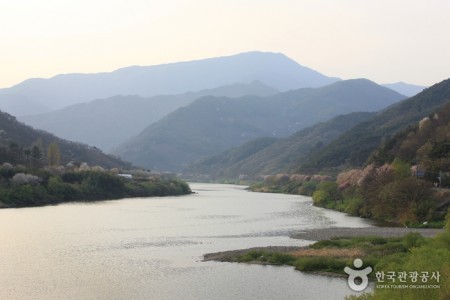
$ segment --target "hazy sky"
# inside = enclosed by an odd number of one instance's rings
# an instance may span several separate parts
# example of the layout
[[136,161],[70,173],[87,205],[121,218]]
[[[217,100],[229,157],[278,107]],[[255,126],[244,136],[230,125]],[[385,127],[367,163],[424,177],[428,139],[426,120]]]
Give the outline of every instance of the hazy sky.
[[50,77],[60,73],[111,71],[128,65],[150,65],[228,55],[254,50],[281,52],[303,65],[330,76],[337,76],[344,79],[365,77],[380,83],[403,81],[415,84],[430,85],[450,77],[450,0],[442,0],[252,0],[0,0],[0,87],[7,87],[32,77]]

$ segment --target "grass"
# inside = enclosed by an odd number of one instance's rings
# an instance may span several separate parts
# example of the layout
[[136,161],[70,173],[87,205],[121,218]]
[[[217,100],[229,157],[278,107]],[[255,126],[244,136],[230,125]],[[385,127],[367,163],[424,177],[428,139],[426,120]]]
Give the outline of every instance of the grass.
[[[287,265],[292,266],[301,271],[323,273],[332,273],[338,275],[345,274],[343,270],[345,266],[350,266],[355,258],[363,258],[365,265],[369,265],[375,267],[379,264],[383,264],[387,261],[401,261],[408,253],[413,248],[419,247],[425,243],[425,239],[419,233],[410,233],[402,237],[396,237],[386,238],[373,236],[348,238],[344,237],[319,241],[307,247],[293,251],[287,252],[281,252],[261,250],[252,250],[230,257],[229,261],[248,263],[279,265]],[[374,276],[375,272],[370,275]]]

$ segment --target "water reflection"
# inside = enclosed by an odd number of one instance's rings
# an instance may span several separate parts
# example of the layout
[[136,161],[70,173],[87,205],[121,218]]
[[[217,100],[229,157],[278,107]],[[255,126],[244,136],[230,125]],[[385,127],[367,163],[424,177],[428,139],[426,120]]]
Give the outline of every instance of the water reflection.
[[192,188],[197,194],[179,197],[132,199],[100,202],[88,205],[76,203],[45,207],[8,210],[0,210],[0,299],[331,299],[338,299],[350,293],[345,280],[337,278],[317,276],[300,273],[289,267],[274,267],[208,262],[200,262],[204,253],[260,246],[278,245],[282,246],[307,245],[308,241],[294,240],[287,237],[291,232],[309,228],[318,228],[334,226],[355,227],[369,226],[360,219],[314,207],[309,198],[289,195],[252,193],[245,191],[243,187],[230,185],[193,184]]

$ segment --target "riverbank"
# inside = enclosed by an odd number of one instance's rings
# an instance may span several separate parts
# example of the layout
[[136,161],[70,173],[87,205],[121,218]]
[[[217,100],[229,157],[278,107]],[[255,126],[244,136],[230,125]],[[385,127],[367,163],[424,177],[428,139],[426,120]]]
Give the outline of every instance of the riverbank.
[[313,229],[295,233],[291,237],[297,239],[316,241],[308,246],[299,247],[291,246],[278,246],[258,247],[211,253],[204,254],[203,261],[233,262],[266,265],[287,265],[292,266],[299,270],[325,275],[343,276],[343,270],[346,265],[350,265],[354,258],[365,258],[374,266],[386,256],[391,255],[406,255],[412,248],[420,246],[425,243],[425,238],[432,238],[445,232],[443,229],[426,229],[382,227],[369,227],[365,228],[331,228]]
[[120,174],[116,172],[101,170],[69,170],[54,168],[31,169],[22,167],[2,167],[0,169],[0,208],[13,208],[52,205],[68,202],[86,202],[117,199],[140,197],[173,196],[190,194],[191,190],[187,183],[171,177],[166,178],[162,176],[148,176],[134,177],[130,174]]
[[[308,246],[302,247],[265,247],[206,254],[204,260],[248,263],[255,264],[291,266],[300,271],[322,275],[343,277],[348,278],[344,268],[355,266],[356,259],[360,259],[363,264],[357,268],[373,268],[368,277],[375,282],[381,283],[388,282],[392,288],[388,289],[379,288],[376,284],[374,290],[370,295],[364,294],[350,299],[449,299],[450,289],[448,262],[450,258],[450,219],[448,219],[444,230],[430,229],[402,228],[332,228],[307,230],[294,234],[294,238],[318,241]],[[437,287],[418,293],[425,281]],[[420,274],[420,280],[409,274]],[[393,274],[391,279],[385,274]],[[400,288],[407,285],[408,289]]]
[[[289,253],[297,251],[308,248],[307,246],[303,247],[289,246],[268,246],[266,247],[255,247],[251,248],[234,250],[226,251],[211,253],[204,254],[203,261],[208,261],[231,262],[239,262],[237,258],[249,252],[254,251],[263,251],[269,253]],[[269,261],[264,264],[271,264]],[[263,264],[261,261],[257,264]],[[257,263],[255,260],[253,263]]]
[[290,237],[297,239],[309,240],[313,241],[317,241],[341,237],[350,237],[375,236],[388,238],[389,237],[401,237],[409,233],[414,232],[420,233],[423,237],[433,237],[440,233],[444,231],[443,229],[429,229],[409,228],[387,227],[367,227],[363,228],[332,228],[314,229],[302,231],[302,232],[295,233]]
[[[374,236],[387,238],[394,237],[401,237],[409,233],[418,233],[424,237],[430,238],[445,231],[442,229],[428,229],[408,228],[386,227],[345,228],[337,228],[330,228],[312,229],[299,232],[292,234],[290,238],[314,241],[320,241],[344,237],[347,238],[351,238],[369,236]],[[288,253],[310,248],[307,246],[303,247],[287,246],[270,246],[266,247],[258,247],[211,253],[204,254],[204,261],[214,261],[229,262],[235,260],[235,258],[250,251],[266,251],[272,253],[278,252],[283,253]]]
[[[433,187],[432,182],[412,176],[408,165],[399,161],[394,164],[377,168],[370,166],[363,170],[353,170],[339,174],[335,182],[330,176],[309,176],[298,174],[279,174],[265,177],[264,182],[252,184],[248,189],[255,192],[292,194],[312,197],[314,206],[330,209],[379,222],[398,223],[392,226],[426,228],[442,228],[450,202],[450,189]],[[365,175],[360,178],[354,174]]]

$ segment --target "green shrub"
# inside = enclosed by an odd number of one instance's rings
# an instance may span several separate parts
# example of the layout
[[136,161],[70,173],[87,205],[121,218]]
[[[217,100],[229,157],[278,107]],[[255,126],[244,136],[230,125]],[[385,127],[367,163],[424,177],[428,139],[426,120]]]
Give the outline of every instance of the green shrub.
[[344,268],[348,265],[348,261],[344,259],[341,259],[329,257],[302,257],[297,259],[295,262],[295,268],[301,271],[321,271],[332,272],[343,273]]
[[308,196],[312,196],[315,191],[316,191],[317,183],[314,181],[306,181],[305,183],[304,181],[299,189],[299,194],[302,195]]
[[256,260],[261,257],[265,255],[264,254],[262,251],[252,250],[251,250],[242,255],[237,258],[238,262],[248,262]]
[[419,233],[415,232],[411,232],[404,236],[403,239],[402,243],[405,248],[408,249],[415,247],[419,247],[425,244],[425,238]]
[[283,253],[276,252],[274,253],[266,254],[267,256],[267,261],[273,264],[285,265],[289,265],[293,263],[297,259],[291,255]]
[[355,197],[348,198],[344,200],[344,204],[345,208],[344,211],[349,214],[354,216],[358,216],[360,215],[360,211],[363,206],[363,201],[362,197],[358,196],[353,196]]
[[[27,169],[23,167],[19,168],[1,168],[5,173],[0,174],[0,200],[6,207],[18,207],[42,205],[70,201],[89,201],[113,199],[117,199],[125,197],[139,197],[158,196],[179,195],[192,193],[189,187],[185,182],[174,179],[164,179],[156,177],[150,179],[126,180],[114,174],[102,171],[92,171],[70,172],[64,173],[60,175],[56,173],[54,174],[44,169]],[[18,173],[29,174],[44,179],[32,183],[26,182],[22,182],[22,184],[13,184],[11,179],[1,176],[3,175],[12,177]]]
[[321,207],[323,207],[327,204],[329,200],[329,196],[326,192],[326,191],[321,190],[317,190],[313,193],[313,197],[312,195],[314,205]]

